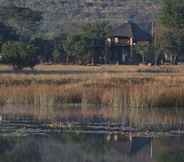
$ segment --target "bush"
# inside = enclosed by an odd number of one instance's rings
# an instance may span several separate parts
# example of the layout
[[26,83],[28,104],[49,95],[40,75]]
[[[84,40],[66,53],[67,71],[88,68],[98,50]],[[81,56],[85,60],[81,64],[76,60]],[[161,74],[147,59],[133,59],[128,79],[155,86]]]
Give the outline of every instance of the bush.
[[8,64],[12,65],[15,71],[16,70],[21,70],[26,67],[29,67],[33,69],[33,68],[38,62],[36,51],[36,50],[32,45],[20,42],[8,42],[2,45],[1,55],[2,57],[2,62]]
[[55,49],[54,50],[52,54],[53,60],[54,63],[60,63],[61,61],[61,53],[57,48]]

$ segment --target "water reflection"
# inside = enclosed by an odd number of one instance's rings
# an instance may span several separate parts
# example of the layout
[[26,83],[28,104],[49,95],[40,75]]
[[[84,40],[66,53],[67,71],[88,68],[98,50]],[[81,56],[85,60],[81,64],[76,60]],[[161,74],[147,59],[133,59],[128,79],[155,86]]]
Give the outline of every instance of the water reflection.
[[31,135],[24,137],[0,137],[0,161],[7,162],[72,162],[121,162],[119,161],[128,162],[182,162],[184,155],[184,137],[168,137],[154,138],[136,137],[131,140],[124,136],[120,136],[117,140],[107,140],[106,135],[101,135],[93,134],[89,135],[81,134],[49,134],[45,135]]
[[[24,122],[28,122],[33,123],[38,121],[42,122],[49,123],[56,125],[61,125],[66,122],[71,123],[79,123],[84,125],[95,124],[103,125],[104,123],[109,126],[109,123],[115,123],[121,127],[128,127],[135,128],[139,130],[163,131],[174,130],[183,130],[184,126],[184,110],[181,108],[154,108],[156,107],[141,108],[142,103],[141,92],[145,92],[145,89],[142,89],[141,85],[127,86],[123,84],[118,83],[116,86],[112,85],[111,88],[104,87],[102,86],[98,87],[94,86],[86,88],[82,94],[82,98],[75,103],[72,96],[72,100],[63,100],[66,102],[60,102],[61,96],[55,94],[49,95],[45,94],[39,95],[36,93],[30,96],[28,94],[27,98],[24,98],[24,94],[17,98],[11,98],[11,94],[7,99],[6,104],[0,105],[0,122],[2,116],[2,121]],[[31,97],[31,101],[27,102],[28,98]],[[135,106],[138,102],[140,106]],[[146,101],[150,99],[147,97]],[[57,89],[55,86],[55,92]],[[13,103],[11,102],[13,99]]]
[[122,109],[114,108],[106,106],[94,105],[86,105],[86,107],[82,107],[81,105],[74,105],[63,105],[59,107],[53,107],[51,110],[46,107],[41,109],[39,108],[35,108],[30,106],[18,105],[11,105],[4,107],[1,111],[1,121],[8,121],[27,122],[42,121],[48,123],[57,124],[59,125],[66,122],[73,123],[79,123],[85,125],[93,124],[95,123],[101,125],[105,124],[114,123],[123,127],[128,127],[135,128],[139,130],[165,131],[172,130],[183,130],[184,126],[184,110],[175,108],[169,109],[158,109],[154,108],[142,109],[126,108],[128,107]]

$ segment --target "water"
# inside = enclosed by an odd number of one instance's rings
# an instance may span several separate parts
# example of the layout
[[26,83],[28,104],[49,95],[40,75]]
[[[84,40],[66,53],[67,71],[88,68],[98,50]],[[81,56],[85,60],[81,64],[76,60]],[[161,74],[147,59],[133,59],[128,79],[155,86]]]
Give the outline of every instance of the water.
[[74,105],[63,105],[59,107],[42,107],[44,108],[20,105],[10,105],[2,108],[0,112],[1,123],[5,122],[9,122],[17,124],[22,124],[22,125],[30,123],[30,125],[34,124],[39,126],[40,124],[44,123],[47,125],[52,125],[56,127],[61,127],[65,125],[80,126],[80,128],[84,126],[84,127],[93,125],[94,126],[109,126],[112,124],[120,128],[118,129],[129,128],[135,129],[138,131],[172,131],[184,130],[184,110],[181,108],[150,108],[146,109],[146,108],[140,109],[142,108],[112,107],[96,105],[88,105],[84,107],[80,105]]
[[169,136],[153,138],[143,137],[134,137],[131,139],[123,135],[119,135],[116,139],[113,135],[110,139],[106,134],[72,134],[60,133],[56,134],[50,133],[43,134],[28,134],[25,136],[11,136],[9,133],[9,136],[0,136],[0,161],[5,162],[121,162],[176,162],[180,162],[184,161],[184,138],[181,136]]
[[60,107],[54,107],[51,109],[50,107],[36,108],[26,105],[10,105],[1,109],[0,122],[0,162],[184,162],[184,110],[177,108],[173,108],[169,109],[165,108],[147,108],[141,109],[121,107],[116,106],[112,108],[112,107],[96,105],[87,105],[84,107],[81,105],[67,105],[67,104]]

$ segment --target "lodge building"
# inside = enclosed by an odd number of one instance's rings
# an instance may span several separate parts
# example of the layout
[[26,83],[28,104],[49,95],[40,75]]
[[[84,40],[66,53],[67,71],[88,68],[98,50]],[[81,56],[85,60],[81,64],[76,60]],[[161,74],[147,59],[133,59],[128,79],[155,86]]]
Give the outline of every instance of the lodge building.
[[133,54],[134,53],[133,48],[139,43],[151,43],[152,39],[152,37],[151,33],[146,30],[141,27],[143,26],[130,22],[128,22],[117,27],[113,28],[111,37],[107,38],[108,54],[108,63],[128,64],[132,64],[136,62],[138,62],[137,61]]

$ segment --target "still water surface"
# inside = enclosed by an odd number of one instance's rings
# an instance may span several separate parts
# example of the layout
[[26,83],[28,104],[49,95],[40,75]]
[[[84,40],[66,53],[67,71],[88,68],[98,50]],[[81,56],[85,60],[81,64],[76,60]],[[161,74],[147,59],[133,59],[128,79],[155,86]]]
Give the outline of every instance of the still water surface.
[[18,106],[11,106],[1,109],[0,122],[0,162],[184,162],[184,110],[175,108],[169,109],[124,109],[116,107],[99,107],[90,105],[87,107],[83,107],[80,105],[64,106],[61,108],[43,108],[36,109],[32,107]]
[[64,133],[60,134],[31,134],[24,136],[0,136],[0,161],[3,162],[184,162],[184,138],[181,136],[169,136],[153,138],[143,137],[134,137],[131,139],[125,136],[118,135],[118,139],[112,136],[111,139],[107,138],[107,135],[103,134],[69,134]]

